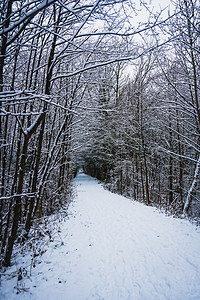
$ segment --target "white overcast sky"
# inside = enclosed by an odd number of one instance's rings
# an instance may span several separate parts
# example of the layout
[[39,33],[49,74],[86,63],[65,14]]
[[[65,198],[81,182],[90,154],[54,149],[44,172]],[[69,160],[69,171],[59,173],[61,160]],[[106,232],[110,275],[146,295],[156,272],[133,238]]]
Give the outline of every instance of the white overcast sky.
[[[150,7],[150,10],[155,13],[164,10],[162,14],[162,16],[163,18],[168,16],[168,11],[171,11],[171,13],[173,9],[173,5],[172,5],[170,0],[147,0],[142,2],[146,2],[148,7]],[[148,17],[148,13],[147,10],[140,5],[140,1],[136,0],[135,3],[136,3],[136,7],[139,11],[138,10],[138,15],[135,20],[137,20],[137,22],[143,22],[147,21]]]

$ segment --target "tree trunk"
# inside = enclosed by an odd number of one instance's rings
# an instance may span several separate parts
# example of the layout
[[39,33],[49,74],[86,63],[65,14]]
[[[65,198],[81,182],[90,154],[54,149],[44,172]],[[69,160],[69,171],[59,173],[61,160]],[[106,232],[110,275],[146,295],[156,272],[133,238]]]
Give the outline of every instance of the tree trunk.
[[23,188],[23,184],[25,171],[25,165],[27,154],[28,142],[30,137],[27,133],[24,137],[24,140],[22,152],[20,166],[19,171],[19,175],[17,191],[17,195],[15,200],[14,209],[14,213],[13,217],[11,235],[9,236],[8,243],[5,255],[4,262],[5,266],[9,266],[15,239],[16,237],[18,226],[20,214],[21,206],[21,196]]
[[194,192],[198,179],[200,171],[200,154],[198,160],[196,164],[195,172],[192,183],[188,192],[186,200],[184,205],[183,214],[186,215],[187,215],[191,204],[192,198],[192,193]]
[[[55,30],[55,34],[54,34],[50,52],[48,61],[47,72],[46,77],[45,92],[46,95],[50,95],[50,87],[53,70],[53,64],[52,66],[56,46],[57,36],[58,27],[60,19],[61,11],[61,6],[59,9],[57,20],[56,19],[56,10],[54,5],[54,10]],[[31,191],[33,192],[31,193],[36,193],[37,189],[37,182],[39,167],[40,159],[41,155],[43,138],[46,119],[46,115],[47,103],[45,102],[44,104],[42,118],[41,126],[39,136],[38,143],[36,160],[33,177],[32,187]],[[32,197],[30,200],[30,203],[27,217],[25,227],[26,232],[28,233],[30,229],[33,210],[35,202],[35,198]],[[36,205],[38,209],[39,208],[38,204],[39,204],[40,199],[37,197]],[[41,215],[41,210],[42,208],[40,206],[40,211],[39,215]]]

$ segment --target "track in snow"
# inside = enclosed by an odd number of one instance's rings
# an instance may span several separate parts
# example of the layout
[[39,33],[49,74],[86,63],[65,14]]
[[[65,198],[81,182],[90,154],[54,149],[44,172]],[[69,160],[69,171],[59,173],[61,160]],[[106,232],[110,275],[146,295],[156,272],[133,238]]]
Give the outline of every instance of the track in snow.
[[[168,217],[152,208],[111,193],[107,191],[94,179],[84,174],[79,174],[74,181],[77,191],[77,197],[70,207],[71,217],[61,225],[61,237],[65,245],[51,246],[42,257],[43,262],[34,269],[32,279],[27,285],[30,289],[20,299],[55,300],[116,300],[120,299],[125,300],[200,300],[200,231],[185,220],[181,220]],[[5,297],[9,295],[9,299],[19,299],[17,295],[8,291],[9,283],[5,281]]]

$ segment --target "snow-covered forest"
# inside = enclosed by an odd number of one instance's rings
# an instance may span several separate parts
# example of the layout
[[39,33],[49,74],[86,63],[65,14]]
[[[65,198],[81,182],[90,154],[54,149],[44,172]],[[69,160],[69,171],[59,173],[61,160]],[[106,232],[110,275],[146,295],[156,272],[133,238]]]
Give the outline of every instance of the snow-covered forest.
[[14,244],[24,243],[29,237],[34,221],[55,213],[68,206],[73,194],[72,181],[79,169],[104,182],[106,188],[113,192],[152,206],[160,208],[173,215],[189,218],[198,222],[200,215],[200,184],[199,180],[200,164],[200,101],[199,97],[200,75],[200,8],[198,0],[173,0],[170,5],[155,9],[148,1],[138,0],[136,4],[131,0],[1,0],[0,5],[0,159],[1,168],[0,181],[0,233],[1,265],[10,266]]

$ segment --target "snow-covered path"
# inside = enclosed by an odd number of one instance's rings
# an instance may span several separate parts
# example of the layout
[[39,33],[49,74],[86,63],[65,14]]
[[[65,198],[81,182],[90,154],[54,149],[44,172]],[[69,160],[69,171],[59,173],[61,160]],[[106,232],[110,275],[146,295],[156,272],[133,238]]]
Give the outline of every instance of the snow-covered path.
[[94,179],[83,174],[79,174],[73,183],[77,186],[77,196],[70,208],[71,215],[69,219],[61,225],[60,237],[64,244],[58,243],[51,246],[46,253],[42,255],[42,261],[32,272],[32,281],[27,283],[29,291],[23,294],[17,295],[9,290],[9,282],[2,281],[5,285],[2,293],[3,299],[72,300],[104,300],[155,300],[195,300],[200,300],[200,230],[185,220],[181,220],[166,216],[152,208],[129,200],[104,190],[102,186]]

